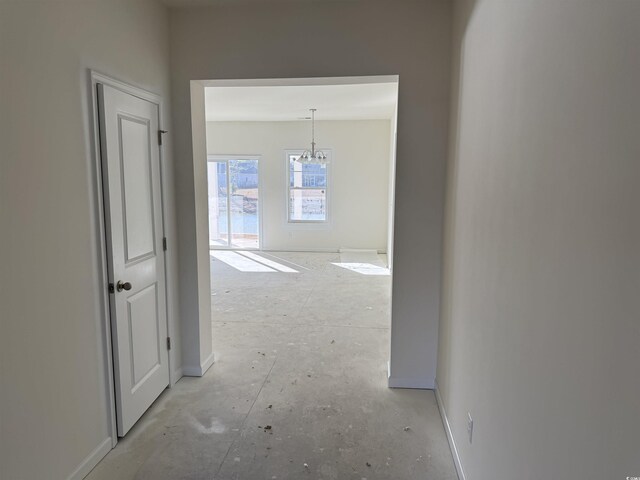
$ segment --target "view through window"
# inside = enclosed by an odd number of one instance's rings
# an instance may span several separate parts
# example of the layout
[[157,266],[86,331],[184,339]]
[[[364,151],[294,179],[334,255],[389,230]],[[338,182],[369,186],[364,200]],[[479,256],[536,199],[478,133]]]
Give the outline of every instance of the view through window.
[[225,159],[213,158],[208,160],[209,207],[209,227],[210,247],[250,248],[255,249],[259,248],[259,194],[258,159]]
[[[288,153],[289,175],[289,193],[288,218],[289,222],[298,222],[317,223],[326,222],[328,218],[328,164],[312,164],[302,163],[297,160],[303,152]],[[329,160],[329,152],[326,152]]]

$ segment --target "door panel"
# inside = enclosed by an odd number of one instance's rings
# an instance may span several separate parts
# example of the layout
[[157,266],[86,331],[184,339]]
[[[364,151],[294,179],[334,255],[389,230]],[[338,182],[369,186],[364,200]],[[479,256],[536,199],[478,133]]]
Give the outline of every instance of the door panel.
[[151,183],[151,156],[149,150],[151,135],[149,122],[142,119],[136,119],[119,114],[119,121],[121,148],[123,195],[122,201],[124,206],[126,258],[129,261],[154,252],[153,203],[153,193]]
[[109,282],[115,287],[110,297],[110,302],[118,435],[123,437],[169,383],[165,290],[164,253],[158,247],[162,241],[159,150],[156,139],[158,130],[158,109],[157,105],[106,85],[98,85],[99,111],[109,274]]
[[227,209],[228,205],[227,198],[227,169],[226,162],[211,161],[207,162],[208,172],[209,219],[210,247],[229,246],[228,223],[229,222]]
[[157,308],[158,300],[156,284],[155,283],[127,299],[128,307],[128,316],[130,332],[130,350],[132,354],[132,383],[131,388],[133,392],[145,378],[161,365],[161,361],[159,349],[159,330]]
[[258,160],[229,160],[229,174],[233,192],[230,195],[231,225],[231,247],[236,248],[259,249],[259,204]]

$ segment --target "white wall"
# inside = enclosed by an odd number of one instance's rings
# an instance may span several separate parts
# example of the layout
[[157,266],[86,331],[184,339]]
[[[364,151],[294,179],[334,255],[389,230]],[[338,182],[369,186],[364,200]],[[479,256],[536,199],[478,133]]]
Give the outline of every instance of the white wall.
[[260,162],[263,248],[269,250],[301,250],[336,251],[341,248],[373,249],[385,252],[387,239],[390,135],[390,121],[386,120],[356,121],[316,121],[316,135],[320,149],[331,150],[332,158],[329,167],[329,223],[325,225],[290,224],[287,220],[287,164],[285,158],[285,150],[310,148],[310,122],[207,122],[207,153],[212,154],[262,154]]
[[[87,468],[110,448],[101,297],[105,287],[100,283],[98,260],[89,79],[88,69],[92,68],[169,98],[168,17],[166,9],[154,1],[0,1],[0,5],[0,263],[1,267],[0,398],[0,476],[4,479],[66,479],[88,458]],[[176,245],[171,144],[165,150],[169,248],[167,265],[170,277],[176,278]],[[177,318],[177,291],[169,289],[170,315]],[[169,128],[169,112],[166,108],[163,121]],[[175,366],[180,350],[173,350]]]
[[397,103],[396,106],[396,111],[390,122],[389,165],[389,172],[388,179],[389,183],[388,190],[388,219],[387,224],[388,228],[387,233],[387,262],[390,270],[393,270],[394,240],[394,215],[396,176],[396,160],[397,138]]
[[[174,110],[176,169],[180,241],[181,316],[183,321],[195,329],[210,321],[200,313],[211,306],[205,291],[198,292],[198,258],[207,258],[208,241],[197,242],[195,221],[207,208],[205,175],[195,175],[192,143],[190,95],[191,80],[325,77],[379,75],[399,75],[399,89],[394,264],[391,348],[391,383],[398,386],[432,387],[435,378],[441,275],[443,209],[450,80],[450,33],[451,5],[448,0],[356,0],[347,2],[290,2],[226,4],[212,7],[184,8],[171,10],[172,96]],[[308,25],[320,25],[310,36]],[[191,347],[194,342],[185,342],[184,347]],[[200,158],[195,158],[196,165],[202,165]]]
[[[447,205],[447,247],[438,375],[438,384],[468,480],[557,479],[587,480],[620,479],[640,475],[640,348],[640,98],[638,87],[640,83],[640,1],[593,1],[458,1],[456,16],[456,90]],[[468,443],[466,429],[466,412],[472,413],[475,423],[473,444]]]

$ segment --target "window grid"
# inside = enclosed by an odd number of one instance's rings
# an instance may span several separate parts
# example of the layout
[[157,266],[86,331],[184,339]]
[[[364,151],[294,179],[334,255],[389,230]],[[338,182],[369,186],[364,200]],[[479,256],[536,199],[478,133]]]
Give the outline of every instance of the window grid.
[[[296,161],[301,152],[288,152],[287,156],[288,186],[288,223],[302,223],[319,224],[328,222],[328,168],[326,164],[321,165],[311,164],[302,164]],[[310,170],[316,171],[305,171],[305,167]]]

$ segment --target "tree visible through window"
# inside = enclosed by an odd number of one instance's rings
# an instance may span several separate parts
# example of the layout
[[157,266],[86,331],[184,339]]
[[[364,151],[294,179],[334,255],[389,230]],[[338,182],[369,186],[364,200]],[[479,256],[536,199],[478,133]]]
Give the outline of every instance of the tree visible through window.
[[289,222],[301,222],[318,223],[327,221],[327,189],[328,185],[327,164],[309,164],[296,161],[301,153],[288,153],[289,175]]

